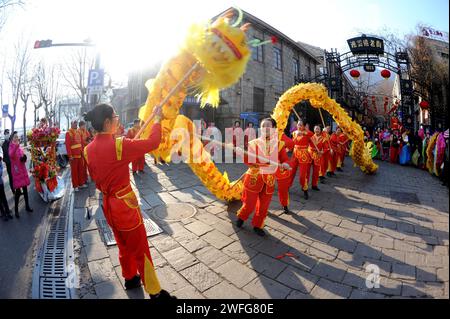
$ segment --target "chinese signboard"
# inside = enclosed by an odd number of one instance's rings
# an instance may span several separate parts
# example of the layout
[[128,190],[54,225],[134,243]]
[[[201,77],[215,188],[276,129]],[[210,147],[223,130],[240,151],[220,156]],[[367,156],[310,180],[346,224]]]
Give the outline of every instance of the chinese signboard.
[[384,41],[381,39],[373,37],[362,36],[347,40],[350,49],[353,54],[371,54],[380,55],[384,54]]
[[374,64],[370,63],[366,63],[365,65],[364,63],[364,70],[367,72],[375,72],[376,68]]
[[421,36],[429,38],[434,40],[441,41],[448,43],[449,43],[449,36],[448,32],[444,32],[440,31],[430,28],[426,27],[422,27],[421,30]]

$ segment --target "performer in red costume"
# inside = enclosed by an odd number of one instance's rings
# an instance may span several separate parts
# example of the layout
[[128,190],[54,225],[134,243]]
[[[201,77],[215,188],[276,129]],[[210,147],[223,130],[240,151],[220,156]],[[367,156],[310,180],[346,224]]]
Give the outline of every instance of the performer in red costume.
[[82,157],[83,149],[84,144],[80,132],[77,128],[78,123],[75,119],[71,124],[71,127],[66,134],[65,139],[65,143],[68,156],[70,160],[72,183],[75,192],[82,188],[86,188],[87,176],[87,171],[86,166]]
[[343,171],[342,168],[344,165],[345,155],[346,157],[347,152],[349,139],[348,138],[342,131],[339,127],[336,131],[336,132],[338,139],[339,157],[337,163],[337,170],[341,172]]
[[[143,156],[132,162],[132,170],[133,174],[138,173],[136,172],[144,173],[145,157],[145,153]],[[127,138],[132,139],[134,138],[140,129],[140,121],[139,119],[135,119],[133,124],[134,124],[132,128],[129,129],[126,135]]]
[[318,187],[319,175],[321,167],[321,158],[323,154],[323,138],[321,132],[320,126],[314,126],[314,134],[311,138],[312,144],[315,146],[310,146],[308,150],[311,157],[313,166],[312,185],[312,189],[317,191],[321,190]]
[[149,249],[146,232],[138,201],[130,183],[129,164],[159,146],[161,139],[161,107],[154,108],[154,123],[149,139],[133,140],[122,137],[113,137],[119,125],[118,116],[109,104],[100,104],[85,115],[85,119],[91,122],[94,128],[98,132],[93,141],[86,148],[84,154],[91,176],[97,187],[103,194],[103,211],[109,225],[112,229],[119,249],[119,259],[122,269],[122,274],[125,279],[125,288],[130,289],[138,287],[143,283],[145,291],[150,294],[150,298],[172,298],[167,291],[161,289],[153,264]]
[[[261,137],[249,142],[248,149],[249,155],[244,156],[244,162],[250,167],[246,173],[244,179],[244,189],[242,199],[242,206],[237,213],[238,219],[236,224],[239,229],[255,209],[255,213],[252,219],[253,228],[256,234],[260,236],[266,236],[263,228],[269,205],[273,195],[275,180],[275,174],[279,166],[285,170],[289,170],[290,166],[288,163],[289,159],[284,148],[279,149],[279,142],[276,135],[277,133],[275,129],[276,123],[273,119],[268,118],[261,121]],[[278,155],[276,159],[277,163],[276,167],[268,162],[274,152]]]
[[[289,188],[291,187],[293,178],[292,179],[292,174],[297,172],[291,169],[284,169],[281,167],[279,167],[276,172],[275,176],[278,184],[278,195],[280,204],[283,208],[283,212],[286,214],[292,213],[291,212],[288,207],[289,205]],[[294,142],[287,136],[283,133],[282,138],[279,144],[279,150],[284,149],[286,153],[294,148]]]
[[322,133],[323,147],[323,153],[321,157],[321,164],[319,176],[321,183],[324,183],[326,178],[325,177],[329,168],[331,164],[331,158],[333,154],[333,152],[331,148],[329,131],[330,133],[330,126],[328,126],[323,129]]
[[330,140],[330,144],[332,152],[331,158],[330,159],[330,163],[328,171],[327,176],[331,177],[332,176],[336,176],[335,171],[337,166],[338,160],[340,157],[340,149],[339,144],[338,133],[339,127],[335,132],[331,134]]
[[299,120],[297,126],[297,131],[293,132],[294,150],[295,163],[293,169],[294,171],[298,165],[299,166],[300,178],[299,176],[300,185],[304,193],[304,198],[307,199],[309,198],[308,191],[308,187],[309,181],[310,171],[312,160],[308,150],[310,146],[315,147],[311,140],[313,133],[305,128],[303,121]]

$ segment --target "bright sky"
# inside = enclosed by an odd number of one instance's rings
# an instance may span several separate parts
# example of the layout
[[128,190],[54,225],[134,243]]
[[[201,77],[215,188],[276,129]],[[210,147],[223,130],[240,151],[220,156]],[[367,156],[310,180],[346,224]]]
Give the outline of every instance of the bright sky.
[[[5,54],[13,45],[21,34],[33,44],[35,40],[52,39],[53,43],[70,42],[81,42],[89,37],[97,43],[102,55],[102,64],[115,80],[124,80],[128,70],[142,68],[168,56],[172,52],[176,52],[177,45],[183,37],[183,33],[192,22],[204,21],[231,6],[237,6],[261,19],[279,30],[291,38],[327,49],[336,48],[342,53],[348,50],[346,40],[361,33],[376,34],[378,30],[388,29],[402,37],[406,34],[414,32],[417,24],[422,23],[439,30],[448,32],[449,18],[449,0],[316,0],[312,1],[298,0],[237,0],[233,1],[217,0],[165,0],[161,1],[117,0],[33,0],[28,3],[24,9],[17,9],[10,15],[6,25],[0,33],[0,54]],[[43,59],[48,63],[59,61],[67,54],[68,49],[58,48],[33,50],[33,56],[38,59]]]

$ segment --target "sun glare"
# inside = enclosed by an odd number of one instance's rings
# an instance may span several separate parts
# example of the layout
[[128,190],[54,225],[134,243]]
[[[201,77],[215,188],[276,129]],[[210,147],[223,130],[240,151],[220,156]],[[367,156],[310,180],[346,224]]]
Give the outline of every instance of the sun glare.
[[165,60],[176,53],[181,45],[189,25],[198,21],[195,16],[188,11],[183,12],[183,6],[170,9],[165,5],[155,6],[153,2],[147,1],[141,1],[132,5],[122,6],[116,5],[108,7],[108,16],[96,30],[95,38],[101,57],[103,66],[112,74],[123,76],[132,71],[146,68]]

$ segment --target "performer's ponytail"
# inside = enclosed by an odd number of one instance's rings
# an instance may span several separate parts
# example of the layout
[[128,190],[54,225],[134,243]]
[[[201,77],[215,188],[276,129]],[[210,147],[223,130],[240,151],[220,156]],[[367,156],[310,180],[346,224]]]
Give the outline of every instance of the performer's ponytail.
[[83,117],[85,121],[89,121],[97,132],[102,132],[103,130],[103,126],[106,119],[108,119],[112,120],[112,118],[114,111],[112,106],[108,104],[97,104],[94,109],[88,112],[83,114]]

